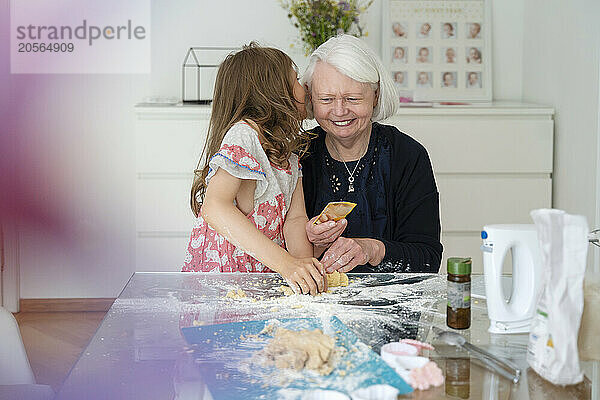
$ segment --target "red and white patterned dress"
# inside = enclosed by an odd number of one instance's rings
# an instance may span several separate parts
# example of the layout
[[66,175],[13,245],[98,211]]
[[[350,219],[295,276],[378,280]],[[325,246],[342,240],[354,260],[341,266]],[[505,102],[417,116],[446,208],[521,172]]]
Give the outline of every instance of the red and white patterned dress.
[[[238,122],[226,133],[220,149],[209,161],[210,170],[206,180],[207,185],[218,168],[222,168],[233,176],[242,179],[251,179],[256,181],[253,210],[247,217],[261,232],[280,246],[286,248],[283,233],[283,225],[290,202],[298,180],[302,176],[298,156],[293,153],[289,159],[289,170],[282,169],[271,164],[259,141],[258,133],[246,123]],[[187,272],[273,272],[250,255],[235,246],[212,228],[200,215],[195,221],[191,234],[182,271]]]

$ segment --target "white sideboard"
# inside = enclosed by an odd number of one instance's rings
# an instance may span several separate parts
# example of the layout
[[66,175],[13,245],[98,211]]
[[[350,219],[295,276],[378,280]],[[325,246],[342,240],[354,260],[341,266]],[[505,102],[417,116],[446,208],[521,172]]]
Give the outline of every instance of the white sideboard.
[[193,215],[189,206],[190,189],[193,177],[193,172],[205,142],[210,114],[210,107],[202,106],[149,106],[139,105],[135,107],[136,117],[135,127],[136,143],[136,271],[180,271],[193,222]]
[[[483,225],[497,223],[530,223],[529,210],[552,206],[553,110],[544,106],[516,103],[494,103],[490,105],[420,108],[401,108],[397,114],[383,123],[394,125],[417,140],[427,148],[432,162],[440,195],[444,259],[440,272],[445,272],[445,259],[452,256],[472,256],[474,263],[474,272],[482,272],[479,234]],[[136,110],[136,271],[180,271],[193,219],[189,204],[190,188],[194,170],[205,140],[210,114],[210,106],[160,106],[137,105]]]

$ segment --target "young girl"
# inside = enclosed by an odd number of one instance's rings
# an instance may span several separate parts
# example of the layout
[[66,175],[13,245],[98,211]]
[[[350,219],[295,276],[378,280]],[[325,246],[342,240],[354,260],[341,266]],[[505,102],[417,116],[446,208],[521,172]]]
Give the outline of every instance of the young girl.
[[294,62],[284,53],[274,48],[263,48],[251,44],[240,51],[227,57],[221,65],[217,74],[208,138],[203,153],[205,167],[197,170],[191,192],[191,208],[197,218],[190,238],[183,271],[224,272],[279,272],[296,292],[315,294],[325,290],[323,265],[313,257],[312,246],[306,237],[305,225],[308,220],[305,210],[300,168],[297,152],[305,152],[309,137],[301,128],[301,122],[306,117],[304,88],[298,82]]

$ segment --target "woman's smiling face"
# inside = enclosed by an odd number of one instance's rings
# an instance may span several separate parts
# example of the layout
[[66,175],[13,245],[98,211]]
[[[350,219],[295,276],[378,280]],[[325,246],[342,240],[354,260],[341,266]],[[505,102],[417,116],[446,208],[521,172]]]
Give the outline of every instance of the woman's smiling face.
[[371,127],[371,119],[374,109],[377,104],[377,92],[367,83],[358,82],[339,72],[335,67],[323,62],[318,62],[313,73],[311,93],[312,108],[316,120],[325,131],[341,139],[355,138],[368,133]]

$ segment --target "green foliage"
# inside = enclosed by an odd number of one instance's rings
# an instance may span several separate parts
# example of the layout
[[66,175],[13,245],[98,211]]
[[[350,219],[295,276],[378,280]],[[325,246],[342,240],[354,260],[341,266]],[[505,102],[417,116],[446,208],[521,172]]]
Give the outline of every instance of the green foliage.
[[367,36],[368,32],[364,31],[364,26],[361,26],[359,19],[360,14],[366,11],[374,0],[370,0],[363,2],[356,0],[280,0],[282,7],[288,11],[288,16],[295,27],[299,29],[305,52],[308,55],[320,45],[335,35],[342,33],[346,33],[351,34],[357,37]]

